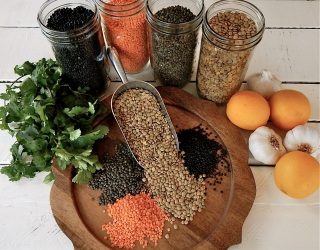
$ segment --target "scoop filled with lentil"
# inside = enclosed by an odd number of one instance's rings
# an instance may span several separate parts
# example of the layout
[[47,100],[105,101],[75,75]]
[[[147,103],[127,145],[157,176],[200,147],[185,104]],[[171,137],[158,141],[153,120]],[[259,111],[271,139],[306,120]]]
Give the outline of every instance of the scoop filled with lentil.
[[147,90],[139,89],[130,89],[118,96],[114,103],[114,112],[122,129],[124,135],[137,159],[142,166],[152,194],[156,199],[160,207],[175,217],[181,219],[182,223],[186,224],[193,219],[196,212],[201,210],[205,204],[205,183],[202,177],[196,178],[190,175],[179,152],[169,126],[154,95]]

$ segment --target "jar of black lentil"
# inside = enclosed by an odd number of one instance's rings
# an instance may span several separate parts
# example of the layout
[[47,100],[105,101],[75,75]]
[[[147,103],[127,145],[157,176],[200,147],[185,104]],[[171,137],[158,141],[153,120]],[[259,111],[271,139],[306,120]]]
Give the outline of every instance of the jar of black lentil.
[[108,74],[109,68],[107,61],[103,55],[104,42],[103,35],[100,24],[100,17],[98,14],[97,8],[93,1],[87,0],[49,0],[42,5],[38,14],[38,21],[42,32],[50,42],[56,59],[61,66],[63,71],[63,79],[74,89],[82,88],[87,90],[90,93],[97,96],[108,86],[109,82]]
[[211,100],[217,103],[225,103],[233,94],[239,90],[244,79],[253,50],[257,44],[261,41],[265,27],[265,20],[263,15],[260,10],[251,3],[241,0],[221,0],[211,5],[208,9],[205,16],[202,28],[203,32],[197,75],[197,85],[198,95],[203,98]]
[[121,62],[125,71],[128,73],[133,74],[141,72],[145,67],[149,60],[149,53],[147,45],[147,32],[145,2],[145,0],[95,0],[98,6],[101,15],[102,25],[106,41],[107,44],[116,48]]
[[157,82],[163,85],[182,87],[190,81],[193,67],[198,38],[199,28],[201,24],[204,11],[204,4],[203,0],[187,0],[181,1],[175,0],[171,1],[167,0],[148,0],[147,5],[148,37],[148,43],[150,51],[150,59],[154,72],[154,77]]

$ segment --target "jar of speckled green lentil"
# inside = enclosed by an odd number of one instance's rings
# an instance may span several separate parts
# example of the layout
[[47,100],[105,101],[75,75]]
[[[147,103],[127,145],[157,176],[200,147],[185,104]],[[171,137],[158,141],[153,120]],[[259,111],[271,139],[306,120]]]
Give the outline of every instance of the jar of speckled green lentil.
[[203,17],[204,9],[204,0],[147,0],[148,41],[151,65],[153,69],[155,81],[160,84],[169,86],[182,87],[190,81],[198,42],[198,36]]

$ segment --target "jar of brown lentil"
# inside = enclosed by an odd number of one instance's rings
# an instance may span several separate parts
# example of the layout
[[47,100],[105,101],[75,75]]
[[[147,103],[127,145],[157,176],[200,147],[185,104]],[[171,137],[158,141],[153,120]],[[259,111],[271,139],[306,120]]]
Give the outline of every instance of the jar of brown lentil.
[[148,35],[148,42],[150,53],[150,60],[154,73],[154,77],[157,83],[171,86],[182,87],[190,81],[195,57],[195,53],[198,43],[198,36],[202,21],[204,12],[204,0],[147,0],[147,7]]
[[125,71],[128,73],[133,74],[141,72],[149,61],[149,55],[147,43],[145,0],[94,0],[98,6],[101,17],[102,26],[107,44],[116,48],[121,62]]
[[197,85],[198,95],[203,98],[211,100],[217,103],[225,103],[234,93],[238,91],[244,79],[253,50],[257,44],[261,41],[265,27],[265,20],[263,15],[259,9],[251,3],[241,0],[221,0],[211,5],[208,9],[205,16],[202,28],[203,32],[197,75]]

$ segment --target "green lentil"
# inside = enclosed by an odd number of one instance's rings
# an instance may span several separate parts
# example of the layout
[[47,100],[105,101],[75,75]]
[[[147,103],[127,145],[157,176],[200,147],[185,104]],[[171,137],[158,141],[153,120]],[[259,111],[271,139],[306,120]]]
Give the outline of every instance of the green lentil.
[[[164,85],[183,87],[190,79],[192,71],[195,50],[197,43],[197,38],[198,30],[181,34],[166,34],[153,30],[151,35],[152,41],[151,43],[152,47],[151,61],[154,71],[154,76],[157,82]],[[196,16],[187,8],[177,5],[164,8],[155,13],[155,17],[164,22],[178,24],[192,21]]]
[[118,198],[119,199],[129,194],[133,195],[137,194],[146,189],[144,181],[145,177],[143,171],[143,170],[135,160],[128,147],[126,144],[121,144],[116,147],[114,156],[106,155],[103,162],[104,168],[98,171],[93,175],[93,179],[90,181],[89,186],[93,189],[98,189],[102,191],[102,192],[99,198],[99,205],[114,204]]

